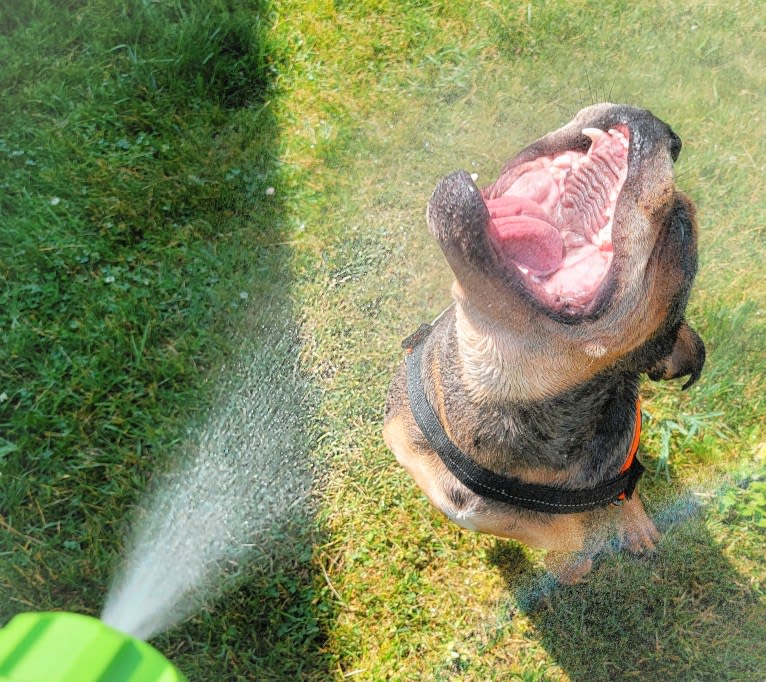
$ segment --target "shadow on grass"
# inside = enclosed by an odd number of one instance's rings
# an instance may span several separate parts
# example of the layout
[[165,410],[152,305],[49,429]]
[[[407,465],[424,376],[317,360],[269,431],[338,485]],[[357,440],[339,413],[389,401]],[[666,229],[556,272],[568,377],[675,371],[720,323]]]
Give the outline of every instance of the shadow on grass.
[[[0,617],[3,623],[18,611],[62,609],[98,614],[124,540],[122,530],[149,480],[167,465],[187,429],[208,412],[215,397],[215,371],[235,355],[252,319],[265,301],[280,319],[293,320],[290,296],[290,227],[284,207],[294,182],[278,163],[279,126],[270,106],[281,57],[269,34],[275,13],[269,0],[189,0],[183,3],[111,2],[40,2],[0,13],[2,71],[0,85],[10,96],[1,116],[0,167],[4,225],[0,239],[0,276],[9,284],[0,290],[0,327],[4,333],[0,357]],[[328,678],[324,626],[334,615],[320,603],[312,552],[322,533],[309,515],[300,527],[280,527],[272,563],[244,570],[238,588],[156,642],[192,680]]]
[[542,645],[573,682],[592,682],[620,679],[663,680],[762,680],[766,657],[766,605],[744,577],[735,570],[706,528],[702,517],[688,508],[682,510],[683,521],[673,522],[680,509],[661,514],[657,524],[665,531],[656,556],[639,560],[619,553],[602,556],[591,574],[580,586],[557,586],[548,576],[532,572],[519,547],[498,541],[489,560],[502,571],[512,595],[508,607],[510,615],[521,610],[531,620]]

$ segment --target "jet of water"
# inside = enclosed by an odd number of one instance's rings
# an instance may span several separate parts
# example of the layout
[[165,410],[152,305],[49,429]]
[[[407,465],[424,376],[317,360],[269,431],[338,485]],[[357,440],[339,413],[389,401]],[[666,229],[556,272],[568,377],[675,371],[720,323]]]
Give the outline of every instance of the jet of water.
[[294,335],[281,333],[256,352],[246,353],[236,366],[224,372],[220,403],[204,426],[191,436],[179,466],[158,481],[135,522],[126,559],[106,599],[102,620],[108,625],[140,639],[149,639],[192,614],[206,599],[219,593],[227,574],[235,573],[246,562],[270,559],[269,535],[284,523],[307,518],[313,476],[307,455],[306,416],[307,410],[306,383],[298,371],[298,355]]

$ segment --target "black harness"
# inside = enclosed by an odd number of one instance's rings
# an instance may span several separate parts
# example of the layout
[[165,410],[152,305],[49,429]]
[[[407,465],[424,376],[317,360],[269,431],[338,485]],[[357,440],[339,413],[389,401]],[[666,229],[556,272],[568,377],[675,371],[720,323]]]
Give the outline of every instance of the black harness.
[[640,431],[640,407],[637,406],[636,432],[623,469],[618,476],[594,487],[574,490],[542,485],[526,483],[516,478],[503,476],[481,466],[466,455],[451,441],[425,394],[421,376],[421,362],[425,340],[433,329],[433,325],[423,324],[416,332],[403,341],[402,345],[406,350],[407,384],[411,410],[416,422],[424,436],[447,468],[459,481],[476,494],[528,510],[558,514],[587,511],[613,503],[618,504],[631,497],[644,468],[635,455],[638,448],[638,435]]

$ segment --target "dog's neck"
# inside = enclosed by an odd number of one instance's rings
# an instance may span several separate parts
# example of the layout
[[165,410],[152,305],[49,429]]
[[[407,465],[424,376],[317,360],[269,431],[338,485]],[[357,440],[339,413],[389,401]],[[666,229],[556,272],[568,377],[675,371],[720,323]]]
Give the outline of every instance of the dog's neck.
[[463,383],[472,400],[479,404],[503,402],[523,403],[548,399],[560,394],[587,380],[604,368],[606,350],[599,347],[587,346],[578,349],[574,344],[552,344],[549,339],[529,328],[525,335],[515,335],[463,301],[457,300],[455,320],[457,342],[462,365]]
[[[470,308],[457,304],[452,315],[445,318],[444,323],[452,326],[436,352],[440,391],[432,392],[431,398],[455,442],[480,465],[505,475],[520,475],[520,466],[547,467],[550,472],[568,471],[567,475],[584,484],[596,477],[613,473],[616,461],[624,457],[631,437],[639,374],[621,369],[606,370],[586,354],[572,355],[557,354],[551,344],[531,334],[521,339],[496,326]],[[585,466],[583,456],[589,452],[596,439],[599,456],[597,464]],[[450,368],[450,372],[441,372],[440,366]]]

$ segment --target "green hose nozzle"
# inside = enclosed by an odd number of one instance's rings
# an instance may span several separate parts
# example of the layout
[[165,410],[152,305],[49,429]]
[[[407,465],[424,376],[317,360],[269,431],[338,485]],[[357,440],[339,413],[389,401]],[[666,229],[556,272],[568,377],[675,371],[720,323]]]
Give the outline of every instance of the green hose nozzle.
[[92,617],[67,612],[19,613],[0,632],[0,682],[186,682],[186,678],[156,650],[148,644],[115,630]]

